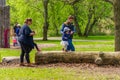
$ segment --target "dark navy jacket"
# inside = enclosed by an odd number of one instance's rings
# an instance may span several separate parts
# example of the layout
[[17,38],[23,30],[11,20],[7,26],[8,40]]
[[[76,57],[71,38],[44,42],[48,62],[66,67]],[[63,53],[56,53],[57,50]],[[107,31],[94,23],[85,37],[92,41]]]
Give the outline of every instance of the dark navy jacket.
[[63,33],[62,40],[64,41],[68,41],[68,40],[70,36],[70,34]]
[[23,26],[20,30],[19,36],[20,35],[18,39],[19,41],[20,42],[21,42],[31,47],[32,48],[34,48],[33,36],[30,36],[31,31],[32,32],[28,25],[24,24],[26,25],[23,25]]
[[[71,31],[75,32],[75,28],[73,24],[65,25],[67,24],[62,24],[61,34],[62,33],[63,35],[64,31],[64,28],[67,27],[70,29],[70,33]],[[73,37],[73,35],[70,35],[69,39],[72,39]]]
[[17,27],[15,32],[17,36],[19,36],[20,28],[21,27]]

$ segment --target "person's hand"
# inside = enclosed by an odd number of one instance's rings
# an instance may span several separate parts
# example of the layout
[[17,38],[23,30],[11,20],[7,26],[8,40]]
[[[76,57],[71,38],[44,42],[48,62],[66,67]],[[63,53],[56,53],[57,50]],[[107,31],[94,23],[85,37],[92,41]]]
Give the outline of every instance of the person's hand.
[[41,49],[38,49],[37,52],[41,52]]
[[29,36],[32,36],[36,34],[33,32],[29,34],[31,35]]
[[34,33],[35,33],[35,31],[31,31]]
[[73,34],[74,32],[72,30],[70,34]]
[[67,39],[67,37],[64,37],[64,39]]

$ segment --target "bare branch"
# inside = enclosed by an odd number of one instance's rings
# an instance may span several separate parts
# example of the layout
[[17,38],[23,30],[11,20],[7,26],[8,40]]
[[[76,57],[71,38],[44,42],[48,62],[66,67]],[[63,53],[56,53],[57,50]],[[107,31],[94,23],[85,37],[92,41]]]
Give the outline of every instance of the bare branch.
[[61,0],[64,2],[68,4],[73,5],[82,0]]
[[113,0],[103,0],[105,1],[113,5]]

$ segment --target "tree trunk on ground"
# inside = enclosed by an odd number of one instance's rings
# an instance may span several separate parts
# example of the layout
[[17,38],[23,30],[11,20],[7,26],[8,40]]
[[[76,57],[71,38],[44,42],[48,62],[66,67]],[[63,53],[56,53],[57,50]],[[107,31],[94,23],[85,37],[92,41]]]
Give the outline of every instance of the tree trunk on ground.
[[114,12],[115,26],[115,51],[120,51],[120,0],[114,0],[114,4],[113,2],[114,8]]
[[82,33],[77,19],[77,15],[78,11],[77,10],[77,6],[73,5],[74,13],[74,21],[77,33],[79,37],[82,36]]
[[44,20],[43,33],[43,40],[47,40],[47,36],[49,24],[48,19],[48,1],[50,0],[43,0],[44,12]]
[[68,52],[70,53],[62,52],[54,51],[54,52],[52,51],[48,51],[50,52],[46,52],[36,53],[35,59],[35,63],[38,64],[42,64],[57,63],[94,63],[98,65],[107,65],[111,64],[113,65],[120,64],[120,52],[104,52],[106,53],[100,52]]

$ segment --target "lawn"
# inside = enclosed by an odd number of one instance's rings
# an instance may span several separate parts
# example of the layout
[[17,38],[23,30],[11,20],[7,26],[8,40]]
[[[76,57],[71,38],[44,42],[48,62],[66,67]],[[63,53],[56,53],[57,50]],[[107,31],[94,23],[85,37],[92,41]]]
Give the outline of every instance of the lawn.
[[[0,78],[1,78],[0,80],[119,80],[120,78],[118,74],[114,75],[112,73],[106,74],[98,73],[100,72],[90,71],[89,69],[83,70],[78,67],[79,68],[75,68],[59,67],[46,67],[42,68],[44,67],[32,68],[16,68],[12,67],[14,68],[0,68]],[[78,70],[79,69],[81,70]]]
[[[120,80],[119,74],[115,73],[114,75],[112,72],[112,71],[109,73],[105,73],[104,70],[102,71],[104,72],[100,71],[104,68],[102,68],[99,70],[93,68],[82,69],[84,66],[82,68],[79,66],[78,67],[74,66],[68,66],[70,67],[62,66],[57,66],[54,65],[50,66],[45,66],[33,68],[19,67],[9,66],[5,66],[0,68],[0,80]],[[84,39],[86,38],[76,38],[73,42],[74,46],[75,44],[76,51],[104,51],[102,52],[109,51],[114,51],[114,37],[112,36],[95,36],[91,36],[91,37]],[[53,40],[45,41],[39,40],[34,42],[41,45],[42,49],[42,51],[61,51],[62,47],[60,44],[60,40]],[[20,49],[0,49],[0,54],[1,57],[10,56],[19,56],[20,54]],[[35,49],[30,53],[31,57],[31,61],[34,62],[34,58],[36,50]],[[46,44],[48,46],[42,46]],[[51,44],[54,44],[52,47]],[[109,71],[109,68],[107,68],[108,69],[107,71]],[[119,71],[120,69],[118,69],[119,73],[120,71]],[[106,70],[106,67],[105,69]],[[114,70],[113,71],[114,73]]]

